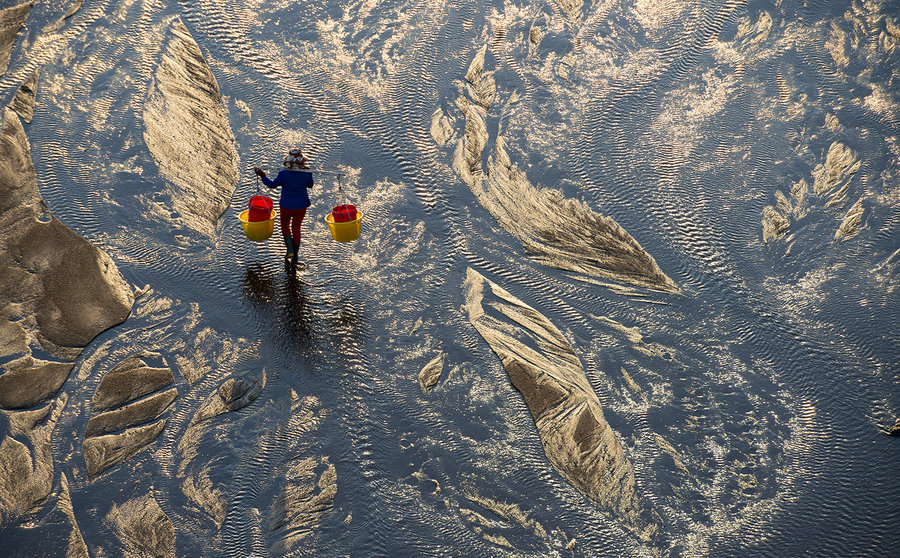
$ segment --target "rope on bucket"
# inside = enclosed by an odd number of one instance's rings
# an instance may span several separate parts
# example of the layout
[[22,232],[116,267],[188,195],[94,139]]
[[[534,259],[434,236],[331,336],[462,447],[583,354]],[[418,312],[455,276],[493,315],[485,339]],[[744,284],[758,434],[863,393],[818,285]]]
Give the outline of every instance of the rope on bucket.
[[315,174],[319,174],[335,176],[337,177],[338,185],[338,195],[337,199],[338,203],[337,205],[341,205],[344,200],[344,195],[342,187],[342,178],[346,174],[334,171],[316,170],[311,169],[307,171]]
[[[344,202],[346,201],[343,194],[341,176],[343,175],[338,174],[337,178],[338,180],[338,201],[340,202]],[[344,203],[340,203],[337,205],[344,205]]]

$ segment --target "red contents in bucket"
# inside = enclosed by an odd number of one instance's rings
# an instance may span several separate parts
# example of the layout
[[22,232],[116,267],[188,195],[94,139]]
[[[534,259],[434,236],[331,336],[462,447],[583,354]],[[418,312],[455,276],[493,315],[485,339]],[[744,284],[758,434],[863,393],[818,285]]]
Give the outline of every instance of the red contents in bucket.
[[250,198],[249,202],[248,221],[251,222],[268,221],[271,217],[271,211],[273,208],[273,201],[267,196],[258,195]]
[[346,205],[339,205],[334,207],[332,213],[333,219],[335,223],[354,221],[357,215],[357,208],[353,205],[348,204]]

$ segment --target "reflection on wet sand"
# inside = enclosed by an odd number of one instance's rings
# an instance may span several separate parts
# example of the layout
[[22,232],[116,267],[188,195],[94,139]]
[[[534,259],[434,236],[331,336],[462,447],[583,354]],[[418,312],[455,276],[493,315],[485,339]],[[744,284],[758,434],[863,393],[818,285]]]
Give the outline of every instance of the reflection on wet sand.
[[[282,268],[255,261],[247,266],[242,284],[243,294],[254,308],[264,326],[263,341],[272,341],[287,350],[288,354],[305,358],[326,356],[333,361],[336,355],[345,354],[348,347],[356,346],[363,333],[364,326],[363,315],[353,294],[349,291],[328,297],[318,290],[317,285],[307,282],[307,277],[313,275],[301,264],[295,269],[287,264]],[[329,366],[339,365],[332,361]]]
[[278,270],[274,270],[260,263],[253,263],[246,268],[243,284],[243,293],[257,311],[265,316],[263,321],[271,326],[269,334],[298,351],[305,352],[314,341],[314,327],[306,287],[295,272]]

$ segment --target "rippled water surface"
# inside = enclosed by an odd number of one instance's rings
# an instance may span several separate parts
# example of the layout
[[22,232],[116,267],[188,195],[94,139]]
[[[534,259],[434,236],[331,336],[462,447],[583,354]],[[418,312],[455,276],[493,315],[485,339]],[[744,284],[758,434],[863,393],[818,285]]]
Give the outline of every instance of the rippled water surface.
[[[176,556],[890,556],[900,552],[900,439],[885,435],[900,413],[900,1],[575,0],[499,1],[85,0],[80,10],[57,25],[68,6],[37,2],[0,81],[5,103],[36,68],[39,72],[34,120],[26,128],[42,194],[54,216],[110,255],[130,284],[147,289],[126,322],[93,339],[62,389],[70,399],[52,439],[57,483],[65,474],[78,527],[92,556],[118,555],[129,547],[111,517],[129,501],[150,494],[174,526]],[[465,309],[471,270],[547,318],[572,347],[633,470],[642,515],[638,527],[582,494],[549,460],[528,406]],[[148,148],[146,115],[166,39],[183,22],[215,76],[239,160],[238,187],[215,229],[205,233],[172,207],[170,178]],[[91,397],[104,372],[139,350],[175,372],[178,394],[162,434],[152,446],[96,478],[88,478],[80,449]],[[278,233],[266,244],[247,241],[236,217],[255,190],[252,165],[274,169],[293,146],[301,146],[316,168],[345,172],[340,193],[333,176],[317,175],[296,274],[285,269]],[[655,288],[591,269],[580,240],[593,229],[568,230],[583,212],[610,217],[648,253],[675,287]],[[200,404],[228,377],[264,378],[265,386],[254,403],[201,429],[191,421]],[[334,243],[323,220],[331,206],[348,199],[364,213],[362,238],[352,243]],[[66,554],[42,541],[53,522],[37,514],[32,529],[6,528],[15,556]],[[295,530],[273,523],[273,505],[294,487],[302,506]],[[420,371],[437,358],[442,367],[433,389],[419,384]],[[204,135],[185,120],[179,133]],[[534,242],[563,248],[550,256]],[[570,210],[575,221],[554,218]]]

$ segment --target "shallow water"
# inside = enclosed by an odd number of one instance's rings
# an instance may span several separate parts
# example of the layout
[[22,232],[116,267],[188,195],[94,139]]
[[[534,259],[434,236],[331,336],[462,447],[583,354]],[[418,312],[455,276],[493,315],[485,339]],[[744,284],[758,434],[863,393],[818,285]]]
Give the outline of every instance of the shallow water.
[[[110,507],[151,493],[175,527],[176,555],[450,556],[887,556],[900,549],[899,440],[883,434],[900,412],[898,314],[900,134],[900,2],[759,2],[361,2],[88,0],[55,31],[49,28],[67,8],[38,3],[0,81],[6,103],[32,71],[40,66],[34,121],[26,127],[42,195],[56,218],[111,255],[130,284],[149,287],[125,323],[100,335],[85,350],[62,390],[69,400],[52,438],[56,477],[66,476],[79,529],[92,555],[117,554],[122,542],[108,520]],[[464,282],[470,267],[548,318],[572,345],[634,470],[637,494],[659,532],[651,542],[639,539],[618,517],[587,499],[550,465],[526,403],[465,313]],[[171,192],[144,140],[144,106],[173,18],[184,22],[217,79],[240,159],[240,183],[212,238],[191,227],[191,217],[171,213]],[[539,218],[487,203],[458,171],[468,126],[461,107],[485,98],[483,151],[471,161],[486,174],[501,143],[534,192],[549,187],[616,221],[648,252],[681,293],[655,291],[550,265],[525,251],[516,223]],[[79,451],[92,395],[104,372],[139,350],[154,351],[175,373],[179,394],[157,443],[92,481]],[[267,243],[247,242],[236,218],[256,188],[251,166],[277,167],[283,153],[299,144],[315,167],[347,172],[340,193],[332,177],[319,176],[305,224],[299,272],[285,270],[278,233]],[[268,520],[273,501],[296,479],[287,472],[300,459],[317,482],[335,470],[334,502],[295,533],[300,543],[276,546],[286,535]],[[195,410],[225,378],[246,374],[267,381],[257,401],[207,428],[191,430]],[[322,218],[332,206],[348,199],[365,214],[362,237],[354,243],[333,243]],[[224,521],[187,494],[184,482],[206,476],[222,493]],[[860,166],[823,191],[833,143],[849,146]],[[6,529],[14,556],[45,548],[40,513],[33,529]],[[421,368],[445,352],[443,375],[427,394],[417,381]],[[768,205],[789,223],[775,236],[763,233]],[[464,81],[484,45],[484,74],[494,83]],[[855,227],[847,215],[859,200],[863,216]],[[851,233],[835,238],[843,222]]]

